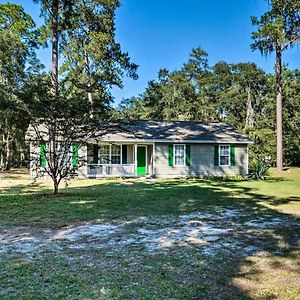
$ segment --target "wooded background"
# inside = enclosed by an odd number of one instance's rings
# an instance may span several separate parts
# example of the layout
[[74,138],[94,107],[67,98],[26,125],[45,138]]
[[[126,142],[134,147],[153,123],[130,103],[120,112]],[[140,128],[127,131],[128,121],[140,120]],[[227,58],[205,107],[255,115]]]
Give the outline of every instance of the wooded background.
[[[137,80],[138,66],[131,61],[128,53],[124,53],[115,39],[115,11],[120,5],[119,0],[36,0],[41,6],[41,12],[44,18],[43,26],[37,27],[31,17],[17,4],[0,4],[0,170],[8,170],[12,167],[28,166],[29,161],[28,146],[23,138],[30,121],[48,119],[50,114],[52,120],[67,118],[104,121],[113,120],[147,119],[164,120],[189,120],[207,122],[227,122],[252,138],[254,142],[250,150],[250,160],[270,157],[272,164],[279,167],[283,149],[283,162],[285,166],[300,166],[300,70],[290,70],[282,59],[282,53],[297,44],[300,38],[300,1],[282,0],[270,1],[270,9],[261,17],[252,19],[254,28],[252,50],[259,50],[256,55],[276,53],[275,74],[267,73],[253,63],[245,62],[234,64],[221,61],[213,65],[209,65],[209,55],[203,48],[192,49],[189,59],[177,70],[159,69],[157,79],[150,81],[142,94],[130,99],[124,99],[118,107],[113,107],[112,86],[122,87],[122,80],[125,75]],[[46,71],[39,61],[36,54],[37,48],[50,46],[52,55],[52,72]]]

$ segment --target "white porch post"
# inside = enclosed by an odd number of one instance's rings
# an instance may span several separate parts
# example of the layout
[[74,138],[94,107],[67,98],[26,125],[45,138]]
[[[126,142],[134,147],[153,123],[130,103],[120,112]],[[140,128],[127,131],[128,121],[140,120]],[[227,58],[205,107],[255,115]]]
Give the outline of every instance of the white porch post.
[[135,175],[137,175],[137,144],[134,144],[134,164],[135,168],[134,166],[135,171]]
[[153,168],[152,172],[152,176],[155,176],[156,172],[156,163],[155,165],[156,161],[156,154],[155,147],[155,143],[153,143],[152,159],[152,168]]
[[88,145],[87,143],[84,147],[85,149],[85,176],[87,177],[89,176],[88,171]]
[[246,154],[246,174],[244,175],[248,175],[249,173],[249,146],[247,143]]

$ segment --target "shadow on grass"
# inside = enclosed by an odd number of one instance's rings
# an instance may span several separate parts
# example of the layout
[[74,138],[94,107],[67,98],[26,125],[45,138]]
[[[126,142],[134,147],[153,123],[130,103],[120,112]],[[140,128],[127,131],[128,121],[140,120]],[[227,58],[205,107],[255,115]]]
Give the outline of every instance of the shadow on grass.
[[[278,219],[283,220],[282,225],[270,230],[263,230],[259,228],[251,233],[251,237],[246,238],[244,231],[233,232],[234,239],[242,243],[247,243],[274,257],[292,257],[294,251],[299,250],[299,230],[296,230],[295,225],[300,220],[295,217],[277,211],[262,205],[261,202],[273,205],[287,204],[291,201],[300,201],[299,197],[288,197],[284,199],[261,194],[255,189],[242,186],[233,181],[213,180],[192,180],[140,182],[128,185],[123,182],[105,182],[87,187],[71,187],[64,189],[58,197],[51,195],[24,192],[28,187],[21,186],[13,188],[6,188],[0,198],[0,210],[1,224],[9,226],[27,226],[51,228],[57,228],[78,223],[99,220],[106,222],[117,220],[121,222],[130,221],[143,217],[177,216],[194,212],[200,212],[218,215],[221,208],[236,210],[244,213],[233,218],[233,222],[236,220],[245,225],[254,219],[269,222]],[[227,257],[216,257],[210,262],[201,266],[201,271],[193,274],[190,279],[199,285],[199,294],[195,294],[195,300],[205,295],[207,299],[217,299],[216,295],[221,295],[220,299],[251,299],[248,293],[232,282],[234,278],[246,276],[259,276],[260,270],[252,270],[250,274],[244,274],[240,266],[254,263],[246,257],[237,253],[229,253]],[[273,268],[286,268],[280,261],[273,261]],[[298,264],[297,273],[300,269]]]

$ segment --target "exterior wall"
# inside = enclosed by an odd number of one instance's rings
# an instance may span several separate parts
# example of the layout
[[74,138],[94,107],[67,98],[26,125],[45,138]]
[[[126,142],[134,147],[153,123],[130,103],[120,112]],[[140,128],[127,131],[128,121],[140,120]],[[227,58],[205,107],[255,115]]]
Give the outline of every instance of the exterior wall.
[[189,176],[212,176],[235,175],[239,174],[245,176],[248,172],[248,156],[247,145],[235,145],[236,150],[235,155],[235,166],[214,166],[214,145],[210,144],[190,144],[191,150],[191,166],[169,166],[168,161],[168,144],[162,143],[155,143],[155,175],[158,177],[166,177]]
[[[34,142],[30,142],[30,175],[33,178],[37,177],[36,166],[40,164],[40,146],[39,144]],[[86,163],[87,157],[87,146],[83,146],[78,149],[79,167],[77,173],[79,178],[82,178],[86,177],[86,173],[87,167]],[[50,176],[46,173],[41,177],[44,179],[50,179]],[[48,143],[47,146],[48,148]]]
[[[147,175],[153,175],[159,177],[201,176],[212,176],[235,175],[239,174],[245,176],[248,172],[248,148],[246,144],[235,145],[235,166],[214,166],[214,144],[190,144],[191,156],[191,166],[169,166],[168,159],[168,149],[169,143],[160,143],[156,142],[154,150],[152,145],[147,145]],[[134,145],[128,145],[127,156],[127,161],[128,165],[108,165],[103,167],[110,168],[100,177],[113,176],[123,176],[134,177]],[[79,148],[79,153],[78,153],[80,164],[78,171],[78,177],[83,178],[88,176],[87,153],[87,147],[86,145]],[[39,161],[39,145],[35,145],[34,143],[30,143],[30,155],[36,159],[31,162],[31,169],[30,167],[31,177],[35,175],[33,171],[32,164]]]
[[80,147],[79,146],[78,155],[79,161],[78,176],[80,178],[82,178],[86,177],[87,171],[87,165],[86,163],[88,159],[87,154],[87,147],[88,146],[84,145]]
[[38,175],[37,174],[35,170],[35,167],[38,163],[39,165],[40,157],[40,153],[39,155],[40,150],[38,145],[36,143],[30,142],[30,175],[33,179],[34,178]]
[[152,175],[153,170],[152,165],[153,167],[153,154],[152,156],[153,150],[153,146],[151,145],[147,145],[147,175]]

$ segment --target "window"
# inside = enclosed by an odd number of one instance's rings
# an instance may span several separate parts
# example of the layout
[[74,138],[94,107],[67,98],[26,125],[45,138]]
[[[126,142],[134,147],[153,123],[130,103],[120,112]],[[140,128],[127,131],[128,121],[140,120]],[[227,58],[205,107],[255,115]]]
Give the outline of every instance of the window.
[[111,145],[111,164],[120,164],[121,162],[121,146],[117,145]]
[[220,161],[219,165],[222,166],[229,166],[230,164],[230,146],[222,146],[224,145],[220,146],[220,150],[219,154],[220,152],[219,163]]
[[119,145],[100,145],[99,148],[99,164],[103,165],[112,164],[121,164],[121,146]]
[[174,145],[174,165],[177,166],[184,166],[185,164],[185,145]]
[[60,165],[63,161],[63,165],[68,165],[71,163],[72,151],[72,146],[71,146],[68,144],[57,143],[55,146],[55,153],[57,161],[57,163]]
[[102,164],[109,164],[110,162],[110,146],[108,145],[100,145],[99,148],[99,163]]

